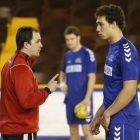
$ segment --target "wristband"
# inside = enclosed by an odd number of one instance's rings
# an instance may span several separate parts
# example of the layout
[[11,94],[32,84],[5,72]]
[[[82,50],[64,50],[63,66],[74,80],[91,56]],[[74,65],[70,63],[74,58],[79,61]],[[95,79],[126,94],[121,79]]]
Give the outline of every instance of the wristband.
[[90,114],[90,106],[87,106],[87,110]]
[[63,82],[61,84],[60,82],[60,87],[62,87],[67,84]]
[[44,90],[47,91],[48,94],[51,94],[52,92],[50,88],[46,87],[45,86]]

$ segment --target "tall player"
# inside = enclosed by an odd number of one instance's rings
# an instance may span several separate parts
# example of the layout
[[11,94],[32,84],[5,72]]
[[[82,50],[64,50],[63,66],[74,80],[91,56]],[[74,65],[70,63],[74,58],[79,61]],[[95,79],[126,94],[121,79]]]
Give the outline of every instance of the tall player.
[[140,119],[139,102],[138,104],[137,86],[139,74],[139,57],[136,49],[134,45],[128,40],[124,37],[122,32],[125,26],[125,18],[123,10],[119,6],[113,5],[107,6],[105,5],[98,8],[95,14],[96,21],[97,25],[97,31],[100,37],[109,41],[110,47],[107,56],[105,64],[104,75],[104,86],[103,90],[104,98],[103,103],[98,110],[94,118],[91,123],[90,128],[90,132],[95,135],[99,134],[99,130],[100,124],[103,126],[106,131],[106,140],[139,140]]
[[[62,91],[66,96],[64,103],[66,104],[66,108],[67,120],[70,128],[71,140],[80,140],[80,138],[78,130],[78,125],[82,124],[82,129],[84,134],[86,138],[86,140],[94,140],[94,137],[90,134],[89,129],[90,125],[89,125],[93,117],[93,109],[92,96],[93,88],[95,83],[96,75],[96,62],[94,52],[89,49],[81,45],[80,40],[80,32],[78,28],[74,26],[70,26],[65,29],[64,33],[65,41],[66,39],[66,44],[70,50],[66,53],[63,66],[61,71],[60,74],[60,86]],[[74,108],[76,104],[80,104],[78,103],[83,103],[88,107],[90,107],[90,114],[84,119],[79,119],[75,116],[74,112]]]

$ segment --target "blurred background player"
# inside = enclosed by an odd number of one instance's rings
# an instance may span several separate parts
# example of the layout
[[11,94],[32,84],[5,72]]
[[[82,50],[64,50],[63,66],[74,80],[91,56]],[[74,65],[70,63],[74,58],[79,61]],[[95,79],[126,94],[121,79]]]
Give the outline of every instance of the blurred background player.
[[138,104],[137,86],[139,75],[139,57],[136,49],[134,45],[128,40],[124,37],[122,32],[125,26],[125,16],[123,10],[119,6],[113,5],[105,5],[100,7],[96,11],[95,15],[97,26],[97,31],[99,36],[103,39],[109,40],[110,47],[106,59],[104,71],[104,86],[103,90],[104,98],[103,103],[98,110],[92,122],[91,123],[90,132],[95,135],[99,134],[100,122],[106,131],[106,140],[139,140],[140,119],[139,102]]
[[32,27],[26,26],[18,29],[16,37],[17,49],[14,55],[7,61],[2,70],[1,75],[2,76],[1,81],[1,90],[0,113],[0,124],[1,134],[4,140],[36,140],[37,134],[36,132],[39,130],[39,106],[43,104],[50,94],[56,90],[57,86],[57,81],[53,81],[58,77],[58,74],[53,77],[45,88],[38,91],[38,85],[35,77],[32,71],[31,66],[34,61],[34,59],[40,55],[40,52],[42,48],[41,39],[39,32],[39,31]]
[[[78,28],[74,26],[70,26],[65,29],[64,34],[66,44],[70,50],[66,53],[62,69],[60,72],[60,87],[62,91],[66,96],[64,102],[66,105],[67,122],[68,122],[70,128],[71,140],[80,140],[80,138],[78,130],[78,125],[80,124],[82,125],[82,129],[85,136],[86,140],[94,140],[94,138],[89,132],[89,125],[93,117],[93,109],[92,94],[95,82],[96,76],[96,59],[94,53],[89,49],[81,45],[80,40],[80,32]],[[74,113],[74,106],[78,104],[81,103],[85,104],[90,113],[85,119],[80,119],[76,117]]]

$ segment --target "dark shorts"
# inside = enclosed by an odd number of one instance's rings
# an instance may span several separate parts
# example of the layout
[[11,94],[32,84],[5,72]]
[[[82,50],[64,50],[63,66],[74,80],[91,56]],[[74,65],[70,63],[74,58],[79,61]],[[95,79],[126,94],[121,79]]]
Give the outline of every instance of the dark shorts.
[[79,124],[83,125],[86,124],[90,124],[93,118],[93,108],[91,108],[91,112],[90,113],[86,118],[82,119],[77,118],[74,113],[74,107],[73,107],[66,105],[66,109],[67,123],[70,124]]
[[34,133],[28,133],[20,135],[2,135],[3,140],[37,140],[37,133],[36,132]]
[[106,131],[106,140],[139,140],[139,130],[132,127],[128,125],[124,124],[114,124],[116,123],[112,124],[114,123],[110,124],[110,128],[109,126],[110,131]]

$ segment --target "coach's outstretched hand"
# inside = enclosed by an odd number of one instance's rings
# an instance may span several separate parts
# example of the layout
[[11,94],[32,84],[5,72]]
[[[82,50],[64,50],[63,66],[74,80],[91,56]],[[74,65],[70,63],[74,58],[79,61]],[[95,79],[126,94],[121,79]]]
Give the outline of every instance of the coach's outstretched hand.
[[58,74],[57,74],[48,82],[47,87],[52,91],[50,92],[54,92],[58,86],[57,81],[54,80],[60,75]]

